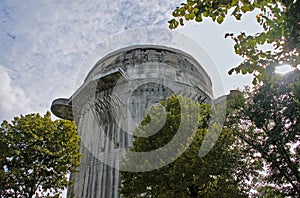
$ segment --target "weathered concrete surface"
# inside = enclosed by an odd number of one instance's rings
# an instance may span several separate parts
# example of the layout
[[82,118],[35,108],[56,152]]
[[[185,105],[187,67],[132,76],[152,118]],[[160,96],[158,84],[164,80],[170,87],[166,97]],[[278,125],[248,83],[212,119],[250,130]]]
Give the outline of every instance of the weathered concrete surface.
[[81,137],[81,152],[83,155],[79,172],[72,174],[71,178],[75,183],[68,191],[68,197],[74,196],[79,198],[86,197],[120,197],[118,190],[120,183],[120,176],[119,172],[120,156],[124,155],[124,148],[129,148],[132,144],[132,137],[131,132],[142,119],[152,105],[174,94],[187,96],[196,101],[212,102],[212,86],[210,78],[198,62],[191,56],[181,51],[174,49],[161,46],[145,46],[134,46],[119,50],[112,53],[103,58],[95,65],[86,78],[84,84],[68,99],[58,99],[53,102],[51,109],[54,114],[62,118],[75,120],[78,127],[78,133]]

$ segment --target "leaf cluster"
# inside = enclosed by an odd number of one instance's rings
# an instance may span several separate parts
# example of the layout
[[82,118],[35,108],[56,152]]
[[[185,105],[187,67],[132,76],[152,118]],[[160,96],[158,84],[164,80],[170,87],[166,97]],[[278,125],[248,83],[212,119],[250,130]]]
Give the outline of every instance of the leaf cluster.
[[[265,167],[265,175],[259,183],[263,186],[260,188],[263,193],[274,193],[281,196],[287,196],[298,197],[300,194],[300,157],[299,153],[300,147],[299,143],[300,139],[300,120],[299,116],[300,110],[299,96],[300,90],[300,73],[297,71],[277,80],[273,83],[264,82],[263,86],[257,86],[252,92],[245,90],[245,100],[234,107],[236,108],[228,118],[228,123],[231,123],[231,128],[235,130],[235,134],[244,144],[243,150],[249,154],[253,153],[252,159],[258,159]],[[272,192],[268,190],[272,186]]]
[[[191,109],[198,108],[199,114],[198,121],[198,126],[193,137],[184,137],[192,139],[189,145],[182,145],[186,149],[180,156],[171,163],[161,168],[147,172],[131,172],[121,171],[121,177],[122,183],[120,191],[124,197],[216,197],[221,194],[224,197],[246,197],[247,192],[239,185],[244,182],[245,174],[251,174],[246,170],[247,166],[242,160],[232,132],[227,127],[223,128],[220,124],[216,123],[212,126],[212,132],[208,129],[211,113],[210,105],[193,103],[190,99],[184,98],[184,105],[179,105],[178,96],[173,96],[160,103],[165,107],[167,115],[165,126],[153,136],[145,137],[135,137],[133,151],[140,152],[145,152],[157,149],[166,144],[175,136],[180,122],[183,118],[188,123],[187,115],[180,114],[182,108],[187,108]],[[205,157],[199,157],[200,146],[202,146],[204,137],[208,134],[214,135],[213,130],[222,130],[221,134],[213,148]],[[126,165],[132,165],[130,160],[132,156],[127,154],[125,160]],[[141,125],[146,125],[151,120],[147,115]],[[236,174],[236,169],[243,170],[241,173]],[[145,161],[142,165],[146,166],[150,161]],[[136,130],[144,130],[143,126],[141,126]]]
[[69,185],[67,174],[73,171],[79,166],[80,156],[78,143],[80,138],[76,133],[76,127],[74,122],[63,120],[58,120],[52,121],[50,112],[47,112],[43,117],[38,114],[30,114],[14,118],[11,123],[3,121],[0,128],[0,144],[1,148],[0,161],[0,197],[27,197],[52,196],[59,195],[60,189]]
[[[173,11],[173,18],[169,22],[169,29],[175,29],[180,25],[184,26],[184,20],[188,21],[193,20],[197,22],[202,22],[203,18],[210,18],[220,24],[223,23],[224,19],[229,15],[233,16],[236,20],[240,20],[243,15],[249,12],[258,11],[256,19],[263,29],[263,31],[252,35],[247,35],[243,32],[236,36],[232,33],[225,34],[225,37],[231,37],[235,43],[234,48],[236,54],[244,58],[242,63],[228,72],[231,76],[233,72],[245,74],[248,73],[254,75],[253,84],[256,84],[269,74],[265,69],[269,66],[276,66],[282,64],[288,64],[296,68],[300,63],[300,17],[299,13],[300,7],[300,2],[297,0],[293,1],[287,0],[280,1],[266,0],[220,0],[216,1],[212,0],[187,0],[186,3],[183,3]],[[264,50],[264,46],[268,46],[268,50]]]

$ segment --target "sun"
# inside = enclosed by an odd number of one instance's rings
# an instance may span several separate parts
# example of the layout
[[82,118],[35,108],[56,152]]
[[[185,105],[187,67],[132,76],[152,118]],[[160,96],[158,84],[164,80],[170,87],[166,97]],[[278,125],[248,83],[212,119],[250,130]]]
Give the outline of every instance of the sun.
[[[284,75],[285,74],[294,70],[295,68],[291,66],[286,64],[287,65],[281,65],[274,67],[276,68],[275,71],[276,73]],[[299,67],[298,65],[297,69]]]

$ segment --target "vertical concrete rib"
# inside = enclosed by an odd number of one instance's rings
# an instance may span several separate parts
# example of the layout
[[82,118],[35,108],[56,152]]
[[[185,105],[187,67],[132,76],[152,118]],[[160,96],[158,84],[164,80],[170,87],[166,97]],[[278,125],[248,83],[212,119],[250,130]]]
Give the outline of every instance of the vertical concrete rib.
[[[107,163],[103,163],[102,157],[109,157],[104,153],[120,153],[121,149],[132,147],[132,135],[121,129],[114,119],[118,116],[122,118],[121,112],[117,109],[128,102],[129,109],[128,110],[136,122],[140,122],[151,106],[173,94],[182,94],[195,100],[199,99],[204,100],[209,103],[212,98],[212,84],[210,78],[200,64],[192,57],[188,54],[179,50],[162,46],[148,45],[140,46],[133,46],[116,51],[99,60],[89,73],[86,78],[83,85],[68,99],[58,99],[52,102],[51,111],[57,116],[62,118],[75,120],[77,127],[78,133],[81,137],[81,150],[82,155],[80,171],[71,175],[74,185],[69,188],[68,193],[68,197],[74,196],[75,198],[110,197],[121,197],[118,190],[120,183],[120,175],[119,170],[114,168],[119,166],[121,159],[109,159]],[[155,77],[155,72],[159,72],[163,75],[169,75],[172,82],[176,84],[174,90],[170,90],[160,82],[145,82],[145,79],[151,79]],[[113,94],[114,87],[121,78],[124,80],[119,84],[120,88],[121,96],[130,93],[130,101],[124,101]],[[144,84],[135,88],[134,87],[140,83]],[[131,81],[127,82],[129,78]]]

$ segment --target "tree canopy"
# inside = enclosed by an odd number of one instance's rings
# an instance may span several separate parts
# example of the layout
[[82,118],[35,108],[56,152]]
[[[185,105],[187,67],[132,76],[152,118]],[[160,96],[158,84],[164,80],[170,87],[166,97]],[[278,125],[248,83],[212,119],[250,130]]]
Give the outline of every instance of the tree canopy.
[[228,122],[237,137],[242,141],[240,149],[253,157],[250,158],[258,160],[264,164],[265,169],[258,182],[260,195],[276,195],[280,197],[300,197],[300,104],[300,72],[296,71],[287,75],[278,78],[272,83],[263,82],[264,84],[256,87],[252,92],[246,89],[244,100],[242,96],[233,100],[229,106],[233,105],[234,109],[228,117]]
[[200,23],[207,17],[220,24],[228,17],[232,16],[237,20],[241,20],[242,16],[251,12],[255,12],[257,22],[262,26],[262,31],[250,35],[241,30],[241,34],[226,33],[224,37],[231,37],[235,43],[234,48],[236,54],[244,58],[244,62],[227,72],[231,75],[233,72],[245,74],[249,73],[254,75],[253,84],[261,83],[252,89],[246,89],[243,94],[228,102],[230,111],[227,120],[227,124],[233,132],[240,144],[240,152],[248,155],[249,164],[263,164],[264,168],[260,179],[254,177],[254,182],[257,186],[257,196],[264,197],[300,197],[300,153],[299,102],[300,92],[299,69],[287,75],[280,77],[274,73],[274,67],[286,64],[298,69],[300,64],[300,17],[299,13],[300,4],[298,0],[230,0],[187,0],[174,10],[173,17],[169,22],[169,27],[173,29],[184,25],[184,21],[195,21]]
[[[160,103],[165,107],[167,116],[165,124],[158,132],[151,136],[147,137],[134,137],[134,145],[132,150],[138,152],[145,152],[159,149],[170,141],[176,134],[178,128],[178,124],[183,117],[190,117],[187,115],[180,116],[181,108],[193,109],[194,107],[199,108],[199,123],[193,138],[187,137],[191,139],[190,145],[186,146],[186,150],[176,159],[171,163],[158,169],[147,172],[131,172],[121,171],[121,178],[122,183],[120,192],[125,197],[217,197],[221,195],[224,197],[247,197],[246,177],[256,172],[247,166],[246,160],[242,161],[242,155],[239,151],[238,147],[235,143],[235,139],[230,129],[226,127],[222,128],[220,124],[215,124],[212,128],[217,128],[222,130],[221,134],[213,148],[208,154],[203,157],[199,157],[199,151],[205,135],[210,132],[208,128],[210,117],[210,105],[206,104],[195,104],[189,99],[185,99],[184,106],[179,104],[177,96],[173,96]],[[149,113],[143,121],[140,127],[137,129],[139,134],[146,128],[142,127],[151,121],[155,129],[155,122],[161,122],[154,117],[150,118]],[[131,155],[126,154],[124,162],[127,166],[131,165]],[[145,161],[138,166],[146,166],[152,161]]]
[[224,37],[230,36],[235,41],[234,49],[236,54],[244,58],[242,63],[229,71],[229,75],[234,72],[244,74],[249,73],[254,75],[253,84],[255,84],[268,74],[265,69],[268,67],[273,67],[278,65],[287,64],[296,67],[300,64],[300,17],[299,13],[300,7],[300,2],[296,0],[218,0],[188,0],[173,11],[173,18],[169,22],[169,26],[172,30],[180,25],[184,26],[184,20],[191,21],[202,22],[204,18],[210,18],[214,21],[220,24],[230,15],[239,21],[243,15],[249,12],[257,11],[256,20],[261,26],[263,30],[252,35],[247,35],[242,29],[240,35],[235,35],[229,32]]
[[29,114],[24,116],[16,117],[10,123],[4,120],[0,128],[0,145],[1,149],[0,158],[0,174],[1,178],[0,183],[0,197],[50,197],[59,195],[61,189],[69,185],[67,174],[75,170],[79,165],[80,158],[79,147],[79,137],[76,133],[76,128],[73,122],[65,120],[58,120],[52,121],[50,112],[47,112],[43,117],[38,114]]

